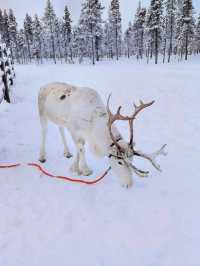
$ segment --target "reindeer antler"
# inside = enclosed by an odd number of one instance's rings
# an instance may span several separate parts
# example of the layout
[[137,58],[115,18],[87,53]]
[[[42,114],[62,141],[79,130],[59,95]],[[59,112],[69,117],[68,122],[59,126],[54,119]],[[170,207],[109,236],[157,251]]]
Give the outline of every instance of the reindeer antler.
[[154,104],[154,101],[147,103],[142,103],[144,102],[140,100],[140,105],[136,106],[138,105],[134,104],[135,111],[134,112],[132,115],[133,116],[124,116],[120,113],[122,108],[120,105],[118,108],[116,114],[112,114],[112,113],[110,110],[109,104],[110,102],[111,94],[110,94],[107,101],[107,110],[109,118],[108,121],[108,126],[110,135],[113,142],[120,152],[123,151],[123,148],[119,145],[114,136],[112,132],[112,124],[116,121],[127,121],[129,122],[130,132],[130,141],[129,143],[132,149],[133,149],[133,123],[136,118],[137,115],[144,109]]
[[133,141],[133,123],[136,118],[137,115],[144,109],[148,107],[149,107],[154,104],[155,101],[152,101],[148,103],[144,103],[141,99],[140,101],[140,105],[136,105],[134,102],[134,106],[135,110],[133,114],[130,118],[129,120],[130,132],[130,141],[129,143],[132,149],[133,149],[134,144]]
[[167,146],[166,144],[164,145],[158,150],[153,153],[149,154],[146,154],[140,151],[134,151],[134,154],[138,156],[142,157],[150,161],[153,166],[159,171],[161,172],[162,171],[159,164],[156,162],[156,158],[160,155],[166,156],[167,155],[167,151],[166,153],[165,148]]
[[108,121],[108,125],[110,136],[115,146],[116,146],[120,153],[121,151],[122,153],[123,149],[118,143],[116,140],[116,139],[112,132],[112,125],[115,121],[120,120],[126,120],[127,122],[128,118],[129,117],[122,116],[120,112],[122,107],[120,106],[119,106],[116,114],[112,114],[111,110],[110,112],[110,106],[109,108],[110,102],[111,94],[110,94],[107,101],[107,105]]

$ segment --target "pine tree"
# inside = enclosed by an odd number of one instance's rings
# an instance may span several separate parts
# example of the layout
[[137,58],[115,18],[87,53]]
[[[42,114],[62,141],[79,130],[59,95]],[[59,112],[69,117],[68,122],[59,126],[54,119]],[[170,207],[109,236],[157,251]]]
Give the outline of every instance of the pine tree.
[[79,57],[79,61],[80,63],[80,58],[82,54],[82,51],[81,53],[79,48],[80,40],[80,34],[79,36],[80,30],[78,26],[74,26],[72,30],[71,48],[72,48],[71,50],[73,54],[72,53],[72,58],[74,57],[78,58],[76,57]]
[[9,103],[11,102],[9,92],[10,94],[10,86],[13,85],[13,80],[15,76],[13,62],[11,58],[10,49],[6,47],[6,44],[2,42],[1,38],[0,41],[0,104],[3,98]]
[[8,24],[9,22],[8,27],[9,27],[8,31],[9,29],[10,46],[12,58],[15,57],[18,61],[18,52],[17,35],[17,25],[16,18],[14,14],[12,9],[9,9],[9,13],[8,17],[9,19]]
[[161,43],[161,50],[160,48],[162,55],[163,53],[163,63],[165,63],[166,53],[168,42],[168,36],[167,32],[168,26],[168,20],[166,15],[164,18],[163,16],[162,25],[161,40],[162,40]]
[[72,29],[71,22],[72,24],[71,16],[69,10],[67,6],[65,6],[64,11],[63,24],[62,29],[64,42],[65,58],[66,62],[68,58],[68,56],[70,53],[71,61],[73,60],[72,55],[72,49],[71,45],[72,37]]
[[6,46],[5,44],[1,42],[1,39],[0,42],[0,104],[3,99],[9,103],[12,101],[10,101],[9,88],[9,82],[7,74],[7,70],[5,69],[9,69],[6,67],[7,59],[7,51]]
[[33,23],[32,19],[30,15],[26,14],[26,16],[24,22],[24,31],[26,39],[26,41],[28,52],[29,59],[31,62],[32,56],[31,50],[33,39]]
[[39,59],[42,63],[42,51],[43,35],[43,31],[41,22],[38,16],[39,15],[35,15],[33,21],[32,27],[33,31],[33,50],[34,50],[33,54],[36,58],[39,63]]
[[182,33],[183,21],[182,10],[182,6],[180,1],[178,1],[177,8],[176,16],[175,29],[175,42],[174,51],[175,55],[178,55],[182,57],[183,52],[182,45]]
[[125,49],[125,53],[129,59],[130,55],[131,57],[131,45],[133,32],[132,31],[133,27],[130,21],[127,29],[125,32],[124,37],[125,35],[124,39]]
[[182,12],[183,18],[183,25],[182,30],[183,44],[185,56],[185,61],[186,59],[187,61],[189,52],[191,53],[193,40],[194,36],[194,26],[193,9],[192,0],[183,0],[183,14]]
[[3,14],[2,10],[0,8],[0,34],[2,37],[3,33],[4,23]]
[[20,63],[26,63],[27,61],[28,55],[26,53],[26,39],[24,31],[24,29],[20,29],[17,35],[17,40],[19,49],[18,54],[19,52],[19,59]]
[[47,40],[48,38],[51,44],[50,53],[50,57],[52,57],[54,61],[55,65],[56,63],[56,59],[55,42],[55,25],[56,15],[52,4],[50,0],[47,0],[47,2],[46,6],[43,20],[45,25],[45,27],[47,34]]
[[88,8],[86,9],[87,25],[89,36],[91,43],[92,56],[92,60],[93,64],[95,64],[95,60],[99,61],[99,58],[100,42],[103,32],[102,29],[102,16],[101,18],[103,8],[99,1],[100,0],[87,0]]
[[149,38],[150,48],[151,58],[153,53],[155,56],[155,64],[159,63],[158,62],[158,58],[159,50],[161,44],[162,38],[162,25],[163,21],[162,12],[163,14],[162,7],[162,0],[151,0],[150,8],[149,9],[146,19],[146,27],[148,38]]
[[111,33],[110,26],[108,22],[105,22],[105,24],[103,30],[103,45],[104,55],[108,56],[106,57],[109,58],[113,58],[112,48],[112,44]]
[[55,22],[55,44],[56,54],[58,54],[57,58],[58,56],[62,62],[62,56],[63,58],[61,46],[62,36],[62,24],[60,20],[56,17]]
[[112,46],[112,54],[113,52],[116,56],[117,61],[118,60],[121,53],[122,37],[122,26],[121,21],[122,21],[121,17],[119,0],[111,0],[111,2],[109,10],[109,24],[111,34]]
[[6,10],[4,10],[3,19],[3,32],[2,37],[3,43],[4,41],[8,48],[9,46],[10,48],[10,42],[9,27],[9,22],[8,15]]
[[99,41],[103,33],[102,28],[102,22],[103,24],[102,17],[101,18],[103,8],[99,1],[100,0],[84,0],[86,1],[82,3],[81,16],[80,14],[79,26],[80,38],[82,38],[84,44],[86,49],[88,50],[83,53],[88,54],[88,56],[92,59],[92,63],[95,64],[95,61],[99,59]]
[[141,7],[141,3],[139,0],[139,5],[137,9],[133,25],[133,34],[134,44],[134,48],[136,55],[137,59],[141,58],[141,59],[143,58],[144,50],[144,30],[146,14],[146,9]]
[[78,25],[75,29],[75,35],[76,39],[75,39],[77,47],[77,54],[79,58],[79,63],[81,63],[82,62],[84,57],[89,56],[88,54],[88,50],[90,45],[88,38],[89,38],[89,34],[87,24],[87,13],[86,15],[87,2],[83,2],[81,7],[81,11],[79,20]]
[[200,14],[199,17],[198,17],[196,26],[195,31],[195,49],[197,54],[199,54],[200,52]]
[[153,42],[151,37],[152,37],[150,33],[149,27],[148,23],[149,25],[150,15],[150,8],[148,8],[146,14],[145,23],[144,30],[145,28],[144,35],[144,42],[145,52],[147,60],[147,64],[149,62],[150,56],[152,59],[152,49],[153,51],[152,42]]
[[166,25],[165,29],[166,35],[166,42],[168,53],[168,62],[170,62],[170,59],[173,52],[175,40],[175,32],[176,22],[177,6],[177,0],[166,0]]

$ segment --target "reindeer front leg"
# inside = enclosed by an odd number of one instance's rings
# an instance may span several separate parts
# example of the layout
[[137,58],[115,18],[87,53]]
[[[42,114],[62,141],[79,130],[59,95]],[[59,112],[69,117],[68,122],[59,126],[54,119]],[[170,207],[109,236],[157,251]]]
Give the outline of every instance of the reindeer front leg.
[[40,155],[39,160],[41,163],[45,163],[46,159],[46,155],[45,146],[46,141],[47,127],[47,119],[43,117],[40,118],[41,126],[41,138],[42,136],[40,151]]
[[79,168],[79,160],[80,158],[79,153],[77,150],[77,154],[72,165],[71,164],[70,170],[74,173],[79,174],[77,175],[81,175]]
[[71,170],[74,172],[78,173],[80,175],[88,176],[92,174],[92,170],[88,167],[85,157],[85,149],[84,144],[85,146],[85,141],[83,139],[79,138],[75,141],[75,142],[77,149],[77,155],[73,164],[71,167]]

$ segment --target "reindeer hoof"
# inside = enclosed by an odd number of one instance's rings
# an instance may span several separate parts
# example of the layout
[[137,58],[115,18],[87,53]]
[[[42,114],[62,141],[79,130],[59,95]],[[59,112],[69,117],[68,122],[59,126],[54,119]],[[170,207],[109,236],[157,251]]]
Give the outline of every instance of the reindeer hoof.
[[86,169],[84,170],[80,173],[84,176],[88,176],[92,175],[93,171],[89,169]]
[[64,157],[68,158],[68,159],[74,156],[69,152],[67,151],[68,152],[64,152]]
[[46,159],[40,159],[38,160],[42,163],[45,163],[46,161]]

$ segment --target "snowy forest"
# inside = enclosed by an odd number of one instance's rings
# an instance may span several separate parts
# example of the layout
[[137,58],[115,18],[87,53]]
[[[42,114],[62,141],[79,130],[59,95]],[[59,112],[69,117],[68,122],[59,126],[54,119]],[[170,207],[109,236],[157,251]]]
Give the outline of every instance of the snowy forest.
[[200,53],[200,14],[194,10],[192,0],[151,0],[149,7],[143,7],[139,1],[135,15],[129,24],[127,29],[122,30],[122,18],[120,10],[120,0],[111,0],[107,20],[103,19],[102,15],[104,8],[99,0],[84,0],[82,4],[80,17],[78,23],[72,22],[70,11],[66,5],[64,9],[62,18],[58,18],[55,12],[53,4],[50,0],[47,1],[43,16],[39,17],[37,14],[33,17],[26,13],[24,20],[23,27],[19,28],[13,9],[5,10],[0,10],[0,33],[2,37],[2,41],[10,48],[12,57],[15,62],[23,64],[35,61],[41,63],[47,60],[51,60],[55,63],[58,61],[72,63],[76,61],[81,62],[88,60],[95,64],[95,62],[104,59],[109,59],[118,60],[121,56],[131,57],[135,57],[139,60],[145,58],[147,62],[152,59],[156,64],[159,62],[170,62],[172,56],[176,56],[178,60],[188,60],[189,55]]

